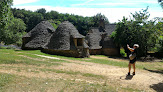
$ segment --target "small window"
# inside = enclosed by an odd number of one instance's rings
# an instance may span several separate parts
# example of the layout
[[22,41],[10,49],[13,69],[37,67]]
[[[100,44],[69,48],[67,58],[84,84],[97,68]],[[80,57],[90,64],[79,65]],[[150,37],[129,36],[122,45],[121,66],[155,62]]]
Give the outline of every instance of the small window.
[[77,46],[82,46],[83,44],[83,40],[84,39],[80,38],[78,39],[77,40]]

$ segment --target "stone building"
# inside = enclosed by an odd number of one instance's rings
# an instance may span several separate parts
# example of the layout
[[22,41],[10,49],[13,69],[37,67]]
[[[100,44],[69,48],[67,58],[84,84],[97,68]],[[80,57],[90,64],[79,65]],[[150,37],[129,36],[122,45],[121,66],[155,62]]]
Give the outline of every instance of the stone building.
[[116,56],[120,55],[120,49],[119,47],[114,44],[116,43],[114,43],[112,38],[110,38],[110,36],[115,29],[116,25],[117,24],[106,24],[105,26],[104,20],[100,20],[99,27],[90,28],[89,32],[88,33],[86,36],[86,40],[87,40],[90,52],[90,54],[97,55],[99,54],[112,56]]
[[89,51],[88,46],[85,42],[84,38],[85,38],[84,36],[80,34],[73,24],[67,21],[66,21],[62,23],[61,23],[53,34],[48,43],[44,46],[42,50],[43,52],[52,54],[68,56],[75,57],[89,57]]
[[49,40],[52,35],[55,31],[54,27],[47,21],[43,21],[41,22],[35,26],[32,30],[25,35],[24,35],[22,39],[23,41],[22,45],[22,49],[27,50],[38,49],[42,49],[42,48]]

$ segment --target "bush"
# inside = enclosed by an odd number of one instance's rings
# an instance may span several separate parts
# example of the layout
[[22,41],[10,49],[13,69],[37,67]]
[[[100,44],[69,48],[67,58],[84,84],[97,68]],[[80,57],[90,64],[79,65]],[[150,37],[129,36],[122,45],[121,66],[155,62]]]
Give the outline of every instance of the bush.
[[121,47],[120,52],[121,56],[126,57],[127,57],[127,53],[124,52],[126,51],[122,48]]

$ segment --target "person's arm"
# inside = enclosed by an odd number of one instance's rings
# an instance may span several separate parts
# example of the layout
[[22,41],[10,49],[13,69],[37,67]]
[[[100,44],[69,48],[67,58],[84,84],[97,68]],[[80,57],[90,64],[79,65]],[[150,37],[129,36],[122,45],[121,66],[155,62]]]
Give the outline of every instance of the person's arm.
[[134,49],[129,47],[128,43],[127,46],[127,47],[132,53],[134,50]]

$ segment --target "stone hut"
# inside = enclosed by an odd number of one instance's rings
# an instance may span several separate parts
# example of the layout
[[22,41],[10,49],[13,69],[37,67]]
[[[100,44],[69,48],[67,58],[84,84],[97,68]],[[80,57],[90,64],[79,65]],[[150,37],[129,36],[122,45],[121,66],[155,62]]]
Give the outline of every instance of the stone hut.
[[95,28],[90,28],[90,29],[87,35],[86,36],[86,40],[88,41],[88,45],[90,50],[90,54],[100,54],[112,56],[116,56],[120,55],[120,48],[115,45],[112,38],[110,38],[110,36],[115,29],[116,28],[116,24],[109,24],[105,25],[104,20],[100,20],[99,27]]
[[89,48],[90,54],[95,55],[103,54],[101,52],[102,46],[100,42],[101,42],[102,38],[101,33],[100,33],[98,28],[91,28],[87,34],[85,39],[87,40]]
[[43,21],[41,22],[35,26],[32,30],[25,35],[23,36],[22,41],[23,39],[22,49],[27,50],[38,49],[42,49],[42,48],[49,40],[52,35],[55,31],[54,27],[47,21]]
[[65,22],[61,23],[53,34],[48,43],[45,45],[43,50],[41,51],[43,52],[51,54],[62,55],[66,56],[79,57],[89,57],[89,48],[84,39],[85,37],[78,32],[78,31],[73,24],[67,21],[63,21]]

